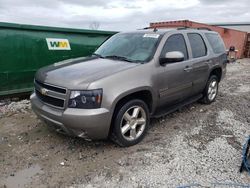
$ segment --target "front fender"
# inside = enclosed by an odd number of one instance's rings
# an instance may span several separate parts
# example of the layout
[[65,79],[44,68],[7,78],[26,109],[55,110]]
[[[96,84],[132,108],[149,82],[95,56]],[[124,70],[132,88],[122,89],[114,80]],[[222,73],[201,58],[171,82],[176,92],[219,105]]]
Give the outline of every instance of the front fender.
[[151,93],[152,99],[152,114],[155,110],[156,106],[156,101],[157,95],[152,88],[148,86],[143,86],[145,87],[140,87],[129,90],[126,90],[128,91],[122,93],[115,98],[112,104],[112,106],[110,110],[112,113],[113,115],[116,106],[119,101],[127,96],[131,95],[138,92],[145,91],[149,91]]

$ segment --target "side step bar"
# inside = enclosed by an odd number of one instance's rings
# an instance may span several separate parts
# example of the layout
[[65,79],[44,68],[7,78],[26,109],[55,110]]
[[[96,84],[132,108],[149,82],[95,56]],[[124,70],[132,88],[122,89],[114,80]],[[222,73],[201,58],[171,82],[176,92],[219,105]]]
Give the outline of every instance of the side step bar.
[[155,113],[152,117],[153,118],[158,118],[166,115],[176,111],[181,108],[189,104],[193,103],[202,98],[202,96],[204,95],[200,94],[199,95],[192,97],[189,99],[183,102],[169,107],[163,108],[162,108]]

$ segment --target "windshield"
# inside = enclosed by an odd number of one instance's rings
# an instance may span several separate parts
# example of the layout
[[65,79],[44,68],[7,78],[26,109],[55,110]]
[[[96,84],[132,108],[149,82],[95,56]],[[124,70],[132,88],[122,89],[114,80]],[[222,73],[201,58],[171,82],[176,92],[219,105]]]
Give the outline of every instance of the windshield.
[[116,58],[122,60],[134,62],[146,62],[150,60],[154,54],[157,46],[160,35],[159,34],[131,33],[120,33],[113,36],[109,39],[102,45],[100,46],[94,54],[100,57],[105,58]]

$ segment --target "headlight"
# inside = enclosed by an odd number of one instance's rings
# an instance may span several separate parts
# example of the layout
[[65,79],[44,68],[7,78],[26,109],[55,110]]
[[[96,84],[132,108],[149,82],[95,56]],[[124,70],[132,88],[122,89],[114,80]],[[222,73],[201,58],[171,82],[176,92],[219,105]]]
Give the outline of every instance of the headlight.
[[95,90],[77,91],[71,91],[70,96],[69,102],[68,105],[69,108],[73,108],[90,109],[94,109],[99,108],[101,107],[102,95],[102,89],[99,89]]

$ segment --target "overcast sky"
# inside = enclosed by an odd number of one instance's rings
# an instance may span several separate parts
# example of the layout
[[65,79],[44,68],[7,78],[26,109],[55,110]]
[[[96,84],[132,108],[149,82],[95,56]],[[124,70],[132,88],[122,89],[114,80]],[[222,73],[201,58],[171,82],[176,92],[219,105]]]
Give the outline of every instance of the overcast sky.
[[250,5],[249,0],[239,0],[235,1],[231,0],[135,0],[131,1],[127,0],[0,0],[0,22],[9,22],[29,24],[66,27],[81,28],[89,29],[92,22],[100,22],[100,30],[113,30],[117,31],[132,30],[149,26],[150,22],[177,20],[189,19],[189,20],[208,23],[227,22],[250,22]]

